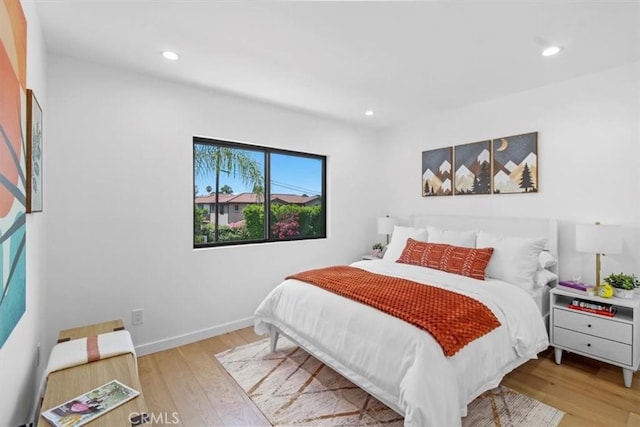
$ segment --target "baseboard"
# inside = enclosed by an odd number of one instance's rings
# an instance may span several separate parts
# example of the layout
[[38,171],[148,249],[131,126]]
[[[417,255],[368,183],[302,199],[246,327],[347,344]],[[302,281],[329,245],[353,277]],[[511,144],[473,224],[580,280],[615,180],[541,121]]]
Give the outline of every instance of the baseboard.
[[205,339],[254,325],[254,318],[251,317],[235,321],[212,327],[169,338],[139,345],[135,347],[137,356],[142,356],[173,348]]

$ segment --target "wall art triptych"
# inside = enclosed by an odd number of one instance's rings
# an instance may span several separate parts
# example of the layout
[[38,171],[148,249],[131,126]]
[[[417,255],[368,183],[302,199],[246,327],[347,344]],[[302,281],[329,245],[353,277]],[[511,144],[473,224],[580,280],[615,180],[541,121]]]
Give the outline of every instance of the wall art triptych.
[[430,150],[422,152],[422,193],[424,197],[437,196],[491,194],[529,193],[538,192],[538,162],[537,132],[525,134]]

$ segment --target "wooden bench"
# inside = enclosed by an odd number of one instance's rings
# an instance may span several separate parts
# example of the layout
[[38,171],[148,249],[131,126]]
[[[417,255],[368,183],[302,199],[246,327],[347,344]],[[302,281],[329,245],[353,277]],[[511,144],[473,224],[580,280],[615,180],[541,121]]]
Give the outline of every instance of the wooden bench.
[[[126,403],[110,411],[87,424],[93,427],[101,427],[126,426],[131,425],[130,416],[147,413],[147,409],[138,375],[136,360],[133,354],[129,353],[80,365],[51,373],[48,378],[41,410],[43,412],[115,379],[140,392],[138,396]],[[107,322],[60,331],[58,338],[58,343],[124,329],[123,321],[119,320]],[[48,427],[51,425],[40,415],[38,422],[38,427]]]

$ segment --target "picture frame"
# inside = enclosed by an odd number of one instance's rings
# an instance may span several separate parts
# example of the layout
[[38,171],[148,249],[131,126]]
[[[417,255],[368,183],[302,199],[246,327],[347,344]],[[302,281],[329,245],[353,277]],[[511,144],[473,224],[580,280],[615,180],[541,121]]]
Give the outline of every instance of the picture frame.
[[26,156],[26,213],[41,212],[43,208],[42,150],[42,129],[43,115],[42,110],[33,91],[27,88],[27,133]]
[[473,143],[454,146],[454,183],[455,195],[491,194],[491,165],[492,161],[491,150],[491,140],[486,140]]
[[449,196],[453,194],[453,178],[452,173],[453,169],[453,150],[451,146],[437,149],[424,151],[422,153],[422,197],[445,196]]
[[537,193],[539,189],[538,172],[538,131],[529,133],[493,139],[492,143],[493,161],[492,184],[494,194]]

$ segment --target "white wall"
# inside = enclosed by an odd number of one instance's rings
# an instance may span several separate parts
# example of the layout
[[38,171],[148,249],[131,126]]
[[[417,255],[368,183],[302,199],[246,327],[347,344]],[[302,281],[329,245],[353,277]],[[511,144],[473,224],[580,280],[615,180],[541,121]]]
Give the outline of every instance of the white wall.
[[[43,204],[45,213],[35,213],[27,215],[26,224],[26,311],[0,351],[0,426],[16,426],[27,422],[35,399],[39,374],[43,368],[43,363],[36,367],[38,342],[43,342],[44,321],[45,255],[44,249],[45,231],[44,222],[46,213],[46,187]],[[46,65],[46,54],[36,9],[34,2],[24,2],[22,6],[27,20],[27,87],[33,89],[44,112],[43,127],[44,133],[43,146],[45,162],[47,150],[47,91],[45,79]],[[45,183],[47,176],[46,162],[43,169]]]
[[[472,214],[486,216],[552,217],[559,220],[560,276],[568,278],[579,273],[584,279],[593,281],[595,268],[594,256],[575,252],[575,224],[598,221],[624,226],[623,254],[603,258],[603,273],[623,271],[640,275],[639,213],[640,203],[640,121],[640,62],[635,64],[536,89],[434,116],[420,118],[385,132],[379,139],[378,168],[381,172],[379,185],[394,215],[429,214]],[[523,133],[538,131],[540,193],[534,194],[490,195],[421,198],[421,151]]]
[[[375,232],[374,201],[368,190],[375,176],[369,165],[375,164],[375,134],[340,123],[210,91],[180,85],[61,56],[49,56],[49,111],[47,134],[47,214],[48,238],[47,335],[51,344],[59,329],[117,318],[124,320],[142,354],[247,324],[260,300],[287,275],[296,271],[331,264],[352,262],[368,249]],[[192,250],[192,137],[196,135],[236,140],[261,145],[328,155],[328,239]],[[144,308],[145,324],[131,326],[131,309]]]

